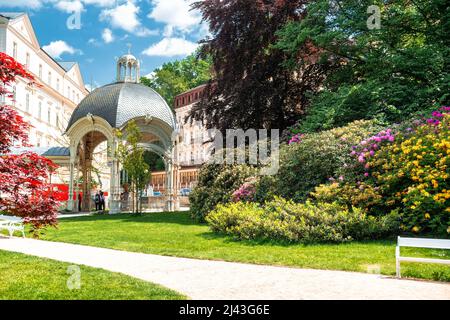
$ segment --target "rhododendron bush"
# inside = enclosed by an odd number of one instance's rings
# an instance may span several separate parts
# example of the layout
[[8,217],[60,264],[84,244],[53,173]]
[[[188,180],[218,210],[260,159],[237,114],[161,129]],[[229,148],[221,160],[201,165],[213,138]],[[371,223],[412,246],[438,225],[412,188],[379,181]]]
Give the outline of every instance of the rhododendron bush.
[[404,231],[416,233],[450,234],[450,107],[441,107],[428,118],[412,121],[411,126],[406,127],[394,126],[390,129],[384,130],[352,147],[351,155],[353,159],[353,163],[343,170],[339,179],[331,178],[332,183],[317,186],[311,196],[318,201],[337,202],[365,209],[369,213],[373,215],[382,215],[393,210],[398,210],[401,215],[402,223],[401,227]]
[[[30,224],[34,235],[38,235],[38,230],[43,227],[56,224],[57,211],[59,204],[52,195],[51,186],[46,182],[51,171],[56,170],[56,165],[49,160],[34,153],[25,153],[18,155],[10,155],[12,146],[28,146],[28,138],[27,133],[30,126],[12,107],[6,104],[0,104],[0,212],[24,218],[25,223]],[[0,80],[2,84],[0,94],[12,98],[11,93],[8,89],[17,77],[21,77],[33,84],[33,76],[11,57],[0,52]]]
[[448,233],[450,225],[450,115],[448,107],[444,107],[439,111],[433,112],[433,117],[426,120],[425,124],[419,126],[416,130],[399,133],[394,142],[384,147],[367,161],[368,173],[373,181],[380,189],[379,191],[383,198],[383,204],[388,208],[402,208],[403,216],[403,229],[417,233],[421,232]]

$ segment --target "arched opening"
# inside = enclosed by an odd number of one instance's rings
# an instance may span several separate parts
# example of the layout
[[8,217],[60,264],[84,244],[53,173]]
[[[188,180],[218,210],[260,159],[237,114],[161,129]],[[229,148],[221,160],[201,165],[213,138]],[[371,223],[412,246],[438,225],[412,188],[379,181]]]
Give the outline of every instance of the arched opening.
[[102,192],[105,199],[105,204],[108,196],[109,184],[110,182],[108,178],[109,174],[108,161],[108,145],[106,136],[99,131],[92,130],[83,135],[76,147],[76,158],[75,162],[76,170],[74,182],[74,190],[76,198],[76,211],[88,212],[95,208],[94,196],[97,191]]

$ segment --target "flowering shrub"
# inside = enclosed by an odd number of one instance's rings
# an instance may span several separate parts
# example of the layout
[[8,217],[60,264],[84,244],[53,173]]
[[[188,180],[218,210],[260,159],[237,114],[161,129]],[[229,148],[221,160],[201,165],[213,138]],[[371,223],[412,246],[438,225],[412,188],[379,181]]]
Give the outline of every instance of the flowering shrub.
[[232,201],[233,193],[250,177],[255,176],[255,170],[253,167],[245,165],[229,165],[223,164],[221,165],[212,163],[203,165],[200,171],[198,183],[189,196],[191,209],[191,214],[193,218],[202,221],[209,212],[214,209],[217,204],[222,203],[226,203]]
[[232,195],[232,199],[234,202],[243,201],[255,201],[256,189],[255,183],[256,181],[254,178],[249,181],[246,182],[237,189]]
[[389,215],[377,218],[368,216],[361,210],[357,208],[350,210],[336,203],[323,203],[313,204],[309,202],[303,203],[296,203],[277,197],[263,206],[254,203],[238,202],[218,205],[206,218],[213,231],[232,235],[239,239],[265,239],[307,243],[328,242],[344,242],[354,240],[374,239],[394,234],[398,228],[398,218],[395,212]]
[[348,182],[343,183],[333,182],[334,183],[324,184],[316,187],[314,192],[311,193],[311,197],[317,201],[329,203],[336,202],[347,207],[350,211],[353,207],[357,207],[363,209],[367,212],[371,212],[371,209],[379,205],[382,200],[382,196],[380,195],[379,188],[365,182],[361,182],[356,185]]
[[306,135],[302,134],[296,134],[289,140],[288,144],[290,145],[295,143],[299,143],[303,140],[301,139]]
[[380,191],[384,198],[384,202],[387,208],[401,208],[403,212],[403,219],[404,229],[415,232],[447,233],[450,221],[450,114],[446,113],[449,107],[442,107],[440,112],[434,112],[432,118],[428,119],[412,133],[400,134],[391,145],[387,145],[374,155],[367,163],[373,178],[373,183],[379,186]]
[[301,142],[283,146],[280,151],[280,166],[279,171],[274,180],[272,189],[277,195],[293,199],[297,201],[303,201],[310,192],[317,186],[327,182],[330,177],[340,176],[343,167],[350,166],[353,162],[353,156],[350,155],[351,147],[380,131],[381,127],[372,121],[355,121],[347,126],[317,133],[307,134],[301,138]]

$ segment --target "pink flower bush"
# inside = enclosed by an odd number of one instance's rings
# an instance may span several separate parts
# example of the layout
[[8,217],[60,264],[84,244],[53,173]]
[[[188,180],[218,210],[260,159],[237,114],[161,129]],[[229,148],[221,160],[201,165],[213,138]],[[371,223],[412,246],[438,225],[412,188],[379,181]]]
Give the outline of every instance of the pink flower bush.
[[290,145],[295,143],[299,143],[301,142],[303,137],[304,137],[304,134],[297,134],[293,136],[288,143]]
[[[360,164],[364,166],[364,177],[370,177],[368,160],[375,155],[377,151],[384,145],[394,142],[398,132],[394,132],[393,129],[388,129],[382,131],[376,135],[369,138],[360,142],[360,144],[352,147],[351,155],[355,157]],[[425,125],[437,126],[440,124],[440,120],[444,117],[444,114],[448,114],[450,111],[450,106],[442,106],[439,110],[433,111],[430,118],[421,120],[416,120],[412,123],[415,127],[419,127]],[[406,128],[402,134],[409,134],[415,131],[413,128]]]
[[242,185],[235,191],[233,192],[232,196],[232,200],[235,202],[243,201],[248,202],[250,202],[254,200],[256,192],[256,187],[254,181],[248,181],[250,182],[246,182]]

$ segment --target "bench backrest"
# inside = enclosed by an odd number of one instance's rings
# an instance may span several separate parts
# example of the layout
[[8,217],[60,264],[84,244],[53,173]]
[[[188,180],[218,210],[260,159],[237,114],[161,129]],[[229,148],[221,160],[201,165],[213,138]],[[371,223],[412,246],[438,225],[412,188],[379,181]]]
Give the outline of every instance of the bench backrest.
[[401,247],[414,247],[423,248],[444,249],[450,249],[450,240],[444,239],[440,239],[418,238],[410,238],[398,237],[398,243],[397,245]]
[[23,220],[22,218],[13,216],[1,215],[0,216],[0,220],[4,220],[14,222],[22,222]]

